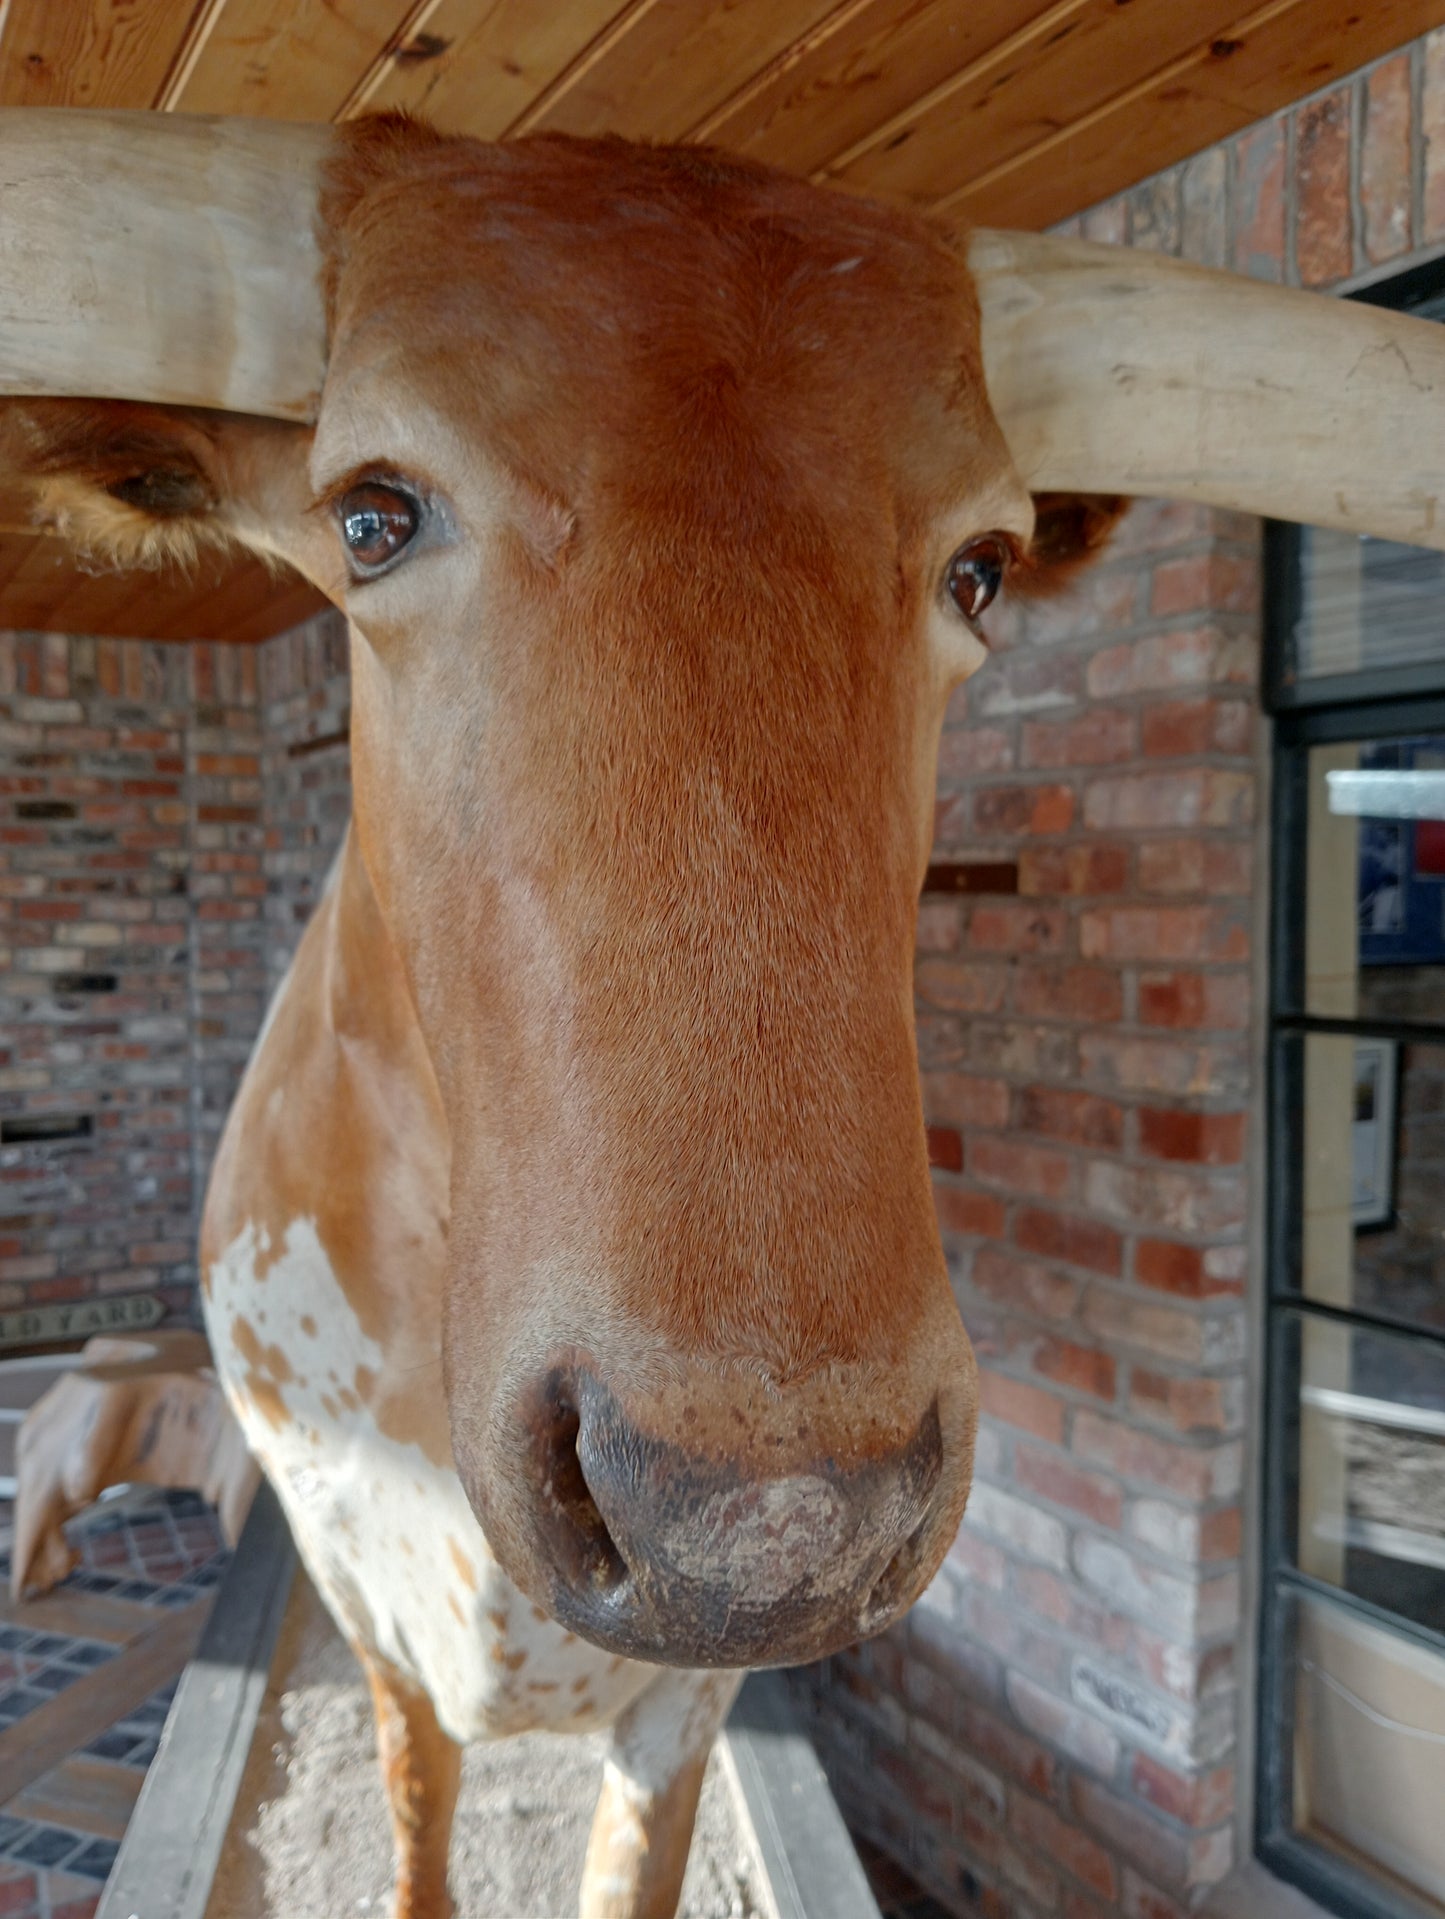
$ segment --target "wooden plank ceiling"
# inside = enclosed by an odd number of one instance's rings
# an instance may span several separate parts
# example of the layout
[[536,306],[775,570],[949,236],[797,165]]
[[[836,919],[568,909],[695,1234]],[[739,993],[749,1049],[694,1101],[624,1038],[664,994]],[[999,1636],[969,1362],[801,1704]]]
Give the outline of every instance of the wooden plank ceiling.
[[[1445,0],[1014,0],[391,0],[0,0],[0,104],[120,107],[321,121],[404,107],[449,130],[495,139],[544,129],[714,143],[828,182],[990,224],[1042,228],[1135,183],[1445,22]],[[107,580],[81,571],[51,538],[0,527],[0,625],[153,636],[257,638],[284,628],[319,602],[294,579],[276,581],[252,564],[211,569],[189,581],[160,576]]]

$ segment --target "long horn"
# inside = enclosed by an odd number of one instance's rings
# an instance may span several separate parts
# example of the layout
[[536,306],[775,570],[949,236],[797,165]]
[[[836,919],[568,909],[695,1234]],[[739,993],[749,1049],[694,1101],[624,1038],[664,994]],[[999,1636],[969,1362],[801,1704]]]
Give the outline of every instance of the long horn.
[[269,122],[71,110],[8,110],[0,114],[0,393],[108,398],[203,406],[298,421],[314,420],[325,366],[325,334],[315,227],[319,169],[334,136],[329,129]]
[[1175,497],[1445,549],[1445,326],[1370,306],[1265,285],[1147,253],[1029,234],[977,230],[968,243],[982,309],[984,362],[990,398],[1020,473],[1033,489]]

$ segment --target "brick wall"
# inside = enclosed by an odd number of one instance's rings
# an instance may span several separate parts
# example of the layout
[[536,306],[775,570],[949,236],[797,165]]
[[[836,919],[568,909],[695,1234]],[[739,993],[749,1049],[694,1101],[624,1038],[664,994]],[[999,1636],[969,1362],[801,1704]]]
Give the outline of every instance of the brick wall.
[[[1267,739],[1258,699],[1261,582],[1258,525],[1224,513],[1149,503],[1130,512],[1102,564],[1061,601],[994,623],[995,657],[953,704],[941,754],[936,853],[995,891],[924,900],[915,985],[940,1220],[957,1294],[980,1357],[984,1413],[970,1514],[940,1577],[906,1623],[880,1640],[797,1677],[796,1688],[851,1820],[910,1865],[953,1911],[999,1919],[1168,1919],[1199,1906],[1239,1854],[1240,1806],[1243,1495],[1251,1465],[1245,1345],[1262,1276],[1249,1263],[1251,1186],[1263,1158],[1250,1107],[1262,1073],[1255,985],[1262,956],[1256,828],[1266,789]],[[1445,34],[1439,34],[1070,223],[1087,237],[1154,248],[1272,280],[1327,288],[1440,252],[1445,236]],[[1435,1143],[1412,1108],[1421,1154]]]
[[0,1121],[33,1131],[36,1122],[73,1126],[75,1136],[0,1143],[0,1311],[139,1291],[157,1292],[173,1313],[191,1311],[199,1205],[215,1140],[265,1007],[345,822],[347,757],[344,632],[330,616],[261,647],[189,646],[0,633]]

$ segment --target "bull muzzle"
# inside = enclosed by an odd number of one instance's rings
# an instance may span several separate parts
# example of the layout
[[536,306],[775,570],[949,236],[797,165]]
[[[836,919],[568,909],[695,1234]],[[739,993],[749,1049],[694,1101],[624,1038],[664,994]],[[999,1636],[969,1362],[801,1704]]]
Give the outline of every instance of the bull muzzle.
[[550,1368],[519,1394],[503,1486],[485,1461],[460,1460],[464,1481],[505,1569],[564,1626],[610,1651],[656,1664],[727,1668],[803,1663],[883,1630],[920,1594],[954,1536],[968,1492],[975,1420],[974,1366],[960,1325],[948,1348],[948,1377],[922,1382],[841,1367],[782,1390],[756,1375],[695,1374],[646,1394],[607,1383],[594,1365],[573,1359]]

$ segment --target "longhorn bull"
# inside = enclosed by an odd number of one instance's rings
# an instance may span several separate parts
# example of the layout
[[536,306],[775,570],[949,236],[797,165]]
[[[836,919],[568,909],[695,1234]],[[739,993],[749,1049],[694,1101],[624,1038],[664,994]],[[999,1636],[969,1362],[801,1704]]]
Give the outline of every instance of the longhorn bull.
[[72,537],[132,562],[226,538],[289,561],[348,612],[353,646],[355,818],[331,881],[255,1051],[213,1170],[202,1243],[207,1325],[230,1397],[325,1599],[371,1675],[395,1826],[401,1919],[442,1914],[460,1744],[525,1728],[611,1726],[614,1739],[581,1897],[588,1919],[650,1919],[674,1909],[704,1761],[742,1667],[813,1658],[895,1619],[932,1577],[964,1511],[976,1418],[975,1372],[934,1229],[913,1043],[910,962],[944,700],[986,657],[979,617],[993,593],[1043,574],[1032,494],[1167,494],[1443,545],[1439,417],[1445,336],[1417,322],[1076,243],[935,227],[714,153],[545,138],[489,147],[390,119],[330,129],[121,116],[12,113],[0,119],[0,379],[6,460]]

